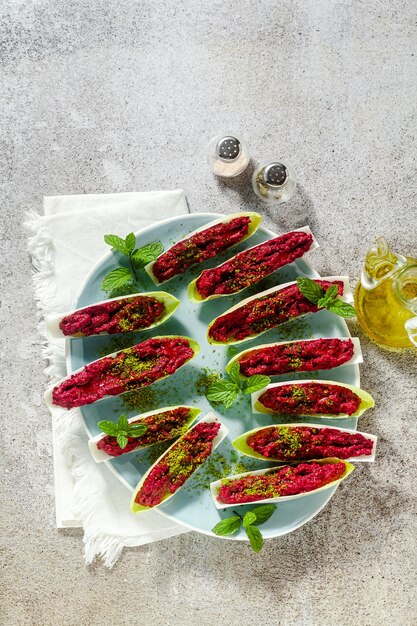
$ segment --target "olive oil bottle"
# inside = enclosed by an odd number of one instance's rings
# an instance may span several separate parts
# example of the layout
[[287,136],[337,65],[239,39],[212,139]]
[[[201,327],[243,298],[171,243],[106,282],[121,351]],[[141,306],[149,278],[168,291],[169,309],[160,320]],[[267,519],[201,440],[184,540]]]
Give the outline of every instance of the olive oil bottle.
[[370,338],[383,347],[390,349],[412,348],[417,346],[417,259],[406,257],[392,253],[387,242],[383,237],[378,237],[367,254],[363,271],[355,293],[355,306],[359,323]]

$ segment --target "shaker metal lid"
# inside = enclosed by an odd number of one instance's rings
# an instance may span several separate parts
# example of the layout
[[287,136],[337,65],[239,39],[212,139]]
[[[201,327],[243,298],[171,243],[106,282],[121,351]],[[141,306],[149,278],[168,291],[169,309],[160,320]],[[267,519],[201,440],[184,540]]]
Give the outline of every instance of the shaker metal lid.
[[285,184],[288,177],[288,172],[286,166],[283,164],[278,162],[274,162],[265,166],[263,174],[263,178],[265,183],[273,187],[280,187]]
[[230,136],[225,136],[219,140],[216,147],[216,151],[219,158],[224,161],[231,162],[236,160],[240,155],[242,150],[240,141],[236,137]]

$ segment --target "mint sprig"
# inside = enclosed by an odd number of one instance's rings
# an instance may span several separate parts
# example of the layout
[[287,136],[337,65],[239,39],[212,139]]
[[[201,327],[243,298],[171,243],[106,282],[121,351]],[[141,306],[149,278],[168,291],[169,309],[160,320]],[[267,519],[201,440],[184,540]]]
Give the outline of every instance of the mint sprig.
[[120,267],[113,270],[106,275],[101,284],[101,289],[104,291],[112,291],[118,289],[122,287],[128,282],[132,279],[132,274],[129,269],[124,267]]
[[106,420],[99,421],[97,424],[101,431],[110,436],[115,437],[120,448],[125,449],[128,443],[128,438],[136,438],[141,436],[146,433],[148,426],[143,423],[134,423],[130,424],[125,414],[119,416],[117,423]]
[[276,509],[276,504],[264,504],[246,512],[243,517],[238,512],[234,511],[235,515],[222,520],[212,528],[212,532],[219,536],[228,536],[234,534],[239,530],[242,525],[249,539],[252,548],[257,554],[262,549],[264,542],[262,534],[258,526],[266,522],[272,515]]
[[104,236],[104,241],[113,248],[128,258],[129,262],[129,267],[119,267],[109,272],[104,278],[101,283],[100,288],[104,291],[110,292],[108,297],[118,296],[133,293],[138,290],[138,271],[150,262],[154,260],[160,255],[163,250],[161,242],[155,241],[136,249],[136,238],[133,232],[127,235],[124,239],[118,235],[110,234]]
[[325,291],[318,283],[311,279],[306,277],[299,277],[297,280],[297,285],[301,294],[311,302],[317,305],[319,309],[326,308],[330,311],[342,317],[347,318],[356,316],[355,308],[351,305],[342,301],[338,297],[338,289],[337,285],[332,285]]
[[218,376],[217,379],[210,383],[206,391],[206,397],[209,401],[223,403],[226,409],[230,408],[240,395],[241,393],[246,394],[250,394],[267,386],[270,382],[271,378],[261,375],[255,375],[242,380],[240,376],[240,367],[239,363],[235,363],[230,369],[229,376],[230,380],[225,379]]

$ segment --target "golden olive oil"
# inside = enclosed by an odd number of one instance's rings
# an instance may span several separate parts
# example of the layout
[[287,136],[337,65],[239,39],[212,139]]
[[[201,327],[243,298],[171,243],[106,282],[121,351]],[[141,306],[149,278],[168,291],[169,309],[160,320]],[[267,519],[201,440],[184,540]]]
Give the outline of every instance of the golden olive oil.
[[[365,289],[359,281],[355,293],[355,306],[359,323],[369,337],[382,346],[393,348],[406,348],[413,347],[405,328],[405,322],[416,316],[413,312],[405,307],[398,299],[395,289],[394,282],[391,278],[387,278],[374,288],[370,290]],[[409,264],[417,264],[417,259],[407,258]],[[407,285],[405,289],[412,290],[414,285]]]

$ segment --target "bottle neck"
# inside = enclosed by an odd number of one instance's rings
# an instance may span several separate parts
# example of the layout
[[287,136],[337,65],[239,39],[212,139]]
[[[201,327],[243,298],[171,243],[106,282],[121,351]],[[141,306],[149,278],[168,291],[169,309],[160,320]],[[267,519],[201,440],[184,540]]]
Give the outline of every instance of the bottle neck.
[[370,248],[367,254],[363,271],[361,277],[361,283],[365,290],[372,290],[389,278],[393,279],[394,275],[398,273],[403,267],[407,265],[407,259],[401,255],[395,254],[391,251],[387,242],[384,237],[378,237],[375,241],[374,245]]

